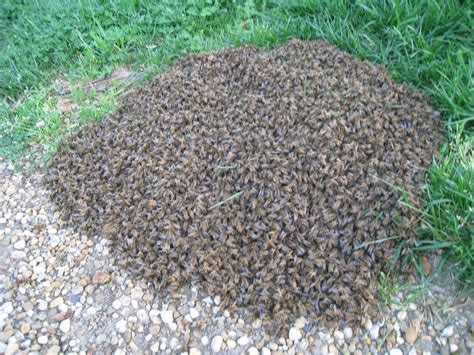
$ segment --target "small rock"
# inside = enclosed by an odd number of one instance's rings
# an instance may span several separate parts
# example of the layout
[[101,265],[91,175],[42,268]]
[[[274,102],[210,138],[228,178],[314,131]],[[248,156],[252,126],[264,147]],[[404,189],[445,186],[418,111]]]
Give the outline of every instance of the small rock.
[[18,250],[21,250],[25,248],[26,244],[25,240],[21,239],[19,240],[14,244],[14,248]]
[[231,350],[236,348],[237,344],[234,340],[230,339],[229,338],[226,342],[228,349],[232,349]]
[[155,342],[155,343],[151,345],[150,350],[154,353],[158,353],[160,349],[160,344],[159,342]]
[[58,345],[55,345],[51,346],[48,350],[46,354],[49,355],[55,355],[59,354],[61,350],[59,346]]
[[223,338],[220,336],[218,335],[214,337],[211,342],[211,347],[212,351],[217,353],[218,352],[220,351],[223,343]]
[[5,302],[2,306],[1,308],[3,312],[7,313],[8,314],[12,312],[14,308],[13,309],[13,305],[12,302]]
[[189,355],[201,355],[201,352],[196,348],[191,348],[189,351]]
[[271,353],[272,353],[270,349],[266,347],[263,347],[261,350],[261,355],[271,355]]
[[405,311],[400,311],[399,313],[398,311],[397,318],[399,321],[403,321],[405,320],[407,316],[407,312]]
[[107,339],[107,335],[103,333],[101,334],[100,334],[96,337],[96,341],[99,345],[100,344],[104,343]]
[[121,301],[117,299],[118,300],[114,300],[112,304],[112,306],[115,310],[119,310],[122,306]]
[[256,347],[252,347],[248,349],[248,354],[251,355],[259,355],[259,351]]
[[30,332],[30,328],[31,328],[29,324],[27,323],[25,323],[21,325],[20,330],[22,333],[26,335],[27,334]]
[[372,329],[373,325],[371,319],[367,319],[364,325],[365,329],[368,331],[370,331]]
[[417,338],[418,334],[416,328],[412,327],[408,328],[405,335],[405,339],[408,344],[414,344]]
[[101,270],[97,270],[93,277],[93,283],[96,284],[101,285],[106,283],[109,282],[111,277],[110,276],[107,272]]
[[203,336],[201,339],[201,343],[205,346],[207,346],[209,343],[209,338],[207,336]]
[[301,317],[297,319],[294,326],[297,329],[303,329],[305,326],[307,322],[307,319],[305,317]]
[[10,255],[12,259],[25,259],[27,256],[25,252],[20,250],[14,250]]
[[78,285],[74,287],[71,292],[72,295],[78,295],[82,293],[84,288],[82,287],[84,286]]
[[260,328],[262,324],[262,320],[260,319],[255,319],[252,323],[252,328],[257,329],[259,329]]
[[138,310],[136,314],[137,314],[137,318],[139,319],[142,324],[147,324],[149,323],[149,319],[147,311],[145,309],[142,309]]
[[47,302],[43,300],[39,300],[38,303],[38,309],[41,311],[45,311],[48,307],[48,306]]
[[291,327],[289,331],[289,339],[293,341],[297,341],[301,339],[302,338],[302,334],[301,332],[298,328],[294,327]]
[[190,308],[189,311],[190,317],[193,319],[195,319],[199,317],[199,313],[197,309],[195,308]]
[[335,330],[333,334],[336,339],[339,340],[343,340],[344,338],[344,333],[339,330]]
[[64,301],[62,297],[57,297],[57,298],[50,302],[50,308],[55,308],[64,303]]
[[347,327],[345,328],[344,328],[343,332],[345,339],[349,340],[350,339],[353,337],[353,331],[351,327]]
[[160,312],[160,316],[162,320],[165,324],[169,324],[173,323],[173,311],[169,310],[165,310],[167,311],[162,311]]
[[150,329],[150,333],[154,336],[158,335],[160,330],[160,326],[158,325],[153,325]]
[[129,344],[130,350],[135,354],[139,353],[139,349],[140,350],[136,344],[132,341]]
[[329,354],[338,355],[339,353],[339,352],[334,344],[330,344],[328,347],[328,350]]
[[446,327],[442,332],[441,336],[445,337],[449,337],[448,338],[454,335],[454,328],[451,324],[450,326]]
[[15,342],[9,342],[5,350],[5,354],[3,355],[14,355],[19,349],[19,345]]
[[127,324],[126,320],[121,319],[123,320],[118,321],[115,326],[116,329],[119,330],[125,328]]
[[244,335],[238,339],[237,342],[240,346],[246,346],[250,341],[250,340],[247,335]]
[[455,353],[459,350],[459,346],[455,343],[454,342],[450,342],[449,347],[451,353]]
[[379,336],[380,326],[376,324],[377,325],[373,325],[370,331],[370,337],[373,341],[374,340],[378,339]]
[[48,337],[47,335],[43,335],[39,337],[38,338],[37,340],[39,344],[44,345],[48,343]]
[[70,328],[70,319],[67,319],[63,320],[60,324],[60,330],[65,333],[69,332]]
[[389,351],[389,354],[392,355],[403,355],[403,351],[399,349],[395,348],[397,349],[393,349]]

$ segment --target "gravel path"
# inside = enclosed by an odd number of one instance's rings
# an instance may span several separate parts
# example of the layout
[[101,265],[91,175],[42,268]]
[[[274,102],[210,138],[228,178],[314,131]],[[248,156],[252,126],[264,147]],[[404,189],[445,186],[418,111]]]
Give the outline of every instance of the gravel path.
[[[324,329],[303,318],[278,330],[244,314],[232,314],[219,307],[219,297],[198,294],[193,287],[183,288],[181,294],[165,299],[154,293],[144,280],[134,278],[114,265],[114,258],[107,241],[78,234],[61,222],[58,214],[46,196],[39,172],[30,176],[14,172],[12,165],[0,162],[0,353],[44,353],[115,354],[136,353],[205,354],[214,352],[260,354],[300,353],[321,354],[344,354],[387,353],[391,355],[404,354],[474,354],[474,312],[472,299],[462,295],[455,297],[449,289],[432,286],[425,296],[403,307],[392,306],[382,310],[383,318],[381,322],[372,321],[369,315],[363,328]],[[398,299],[402,302],[408,295],[399,294]]]

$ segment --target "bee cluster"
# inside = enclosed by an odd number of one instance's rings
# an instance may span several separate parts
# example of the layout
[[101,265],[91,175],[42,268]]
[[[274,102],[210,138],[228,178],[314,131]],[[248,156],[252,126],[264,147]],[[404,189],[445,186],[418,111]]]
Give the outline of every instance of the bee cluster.
[[422,95],[392,81],[386,71],[366,61],[360,61],[324,42],[292,41],[280,48],[266,52],[250,46],[190,56],[125,98],[122,107],[101,122],[93,124],[72,135],[53,159],[47,179],[52,198],[72,223],[88,234],[104,236],[112,240],[122,265],[153,282],[157,290],[170,292],[191,281],[210,294],[219,294],[226,306],[243,306],[261,316],[282,319],[295,312],[327,322],[342,320],[357,322],[376,301],[377,276],[390,261],[395,244],[393,238],[412,238],[419,222],[416,213],[405,204],[420,207],[419,189],[442,138],[439,115]]

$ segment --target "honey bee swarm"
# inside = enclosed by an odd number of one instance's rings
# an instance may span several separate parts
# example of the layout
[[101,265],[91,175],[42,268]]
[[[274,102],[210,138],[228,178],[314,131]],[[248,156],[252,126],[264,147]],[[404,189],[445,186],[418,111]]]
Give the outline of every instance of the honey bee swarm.
[[208,294],[220,295],[225,306],[246,307],[260,316],[283,320],[295,312],[308,315],[324,323],[344,320],[358,322],[376,302],[378,274],[389,264],[397,242],[392,239],[384,242],[370,243],[389,237],[408,238],[415,237],[419,218],[405,203],[420,207],[419,192],[432,159],[442,139],[439,115],[423,95],[393,81],[384,69],[365,61],[360,61],[324,42],[292,41],[282,47],[268,52],[249,46],[205,54],[190,55],[124,99],[122,107],[101,122],[93,124],[70,136],[52,161],[47,179],[52,198],[72,224],[85,233],[110,238],[123,266],[153,282],[159,292],[170,292],[191,281]]

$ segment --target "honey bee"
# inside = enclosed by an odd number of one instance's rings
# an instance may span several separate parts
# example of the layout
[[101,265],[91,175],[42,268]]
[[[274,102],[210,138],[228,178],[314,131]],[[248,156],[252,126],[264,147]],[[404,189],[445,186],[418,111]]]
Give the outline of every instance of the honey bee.
[[[442,140],[439,115],[432,109],[424,96],[394,82],[383,68],[353,58],[323,41],[307,42],[294,40],[272,51],[264,51],[250,46],[188,56],[140,88],[124,97],[121,107],[102,121],[83,128],[69,136],[52,161],[45,181],[52,199],[72,225],[89,235],[99,235],[110,239],[123,267],[150,281],[158,292],[171,293],[187,281],[195,282],[209,294],[221,294],[224,305],[246,308],[260,316],[284,322],[295,313],[307,314],[315,320],[332,324],[344,318],[352,324],[362,320],[362,313],[376,303],[377,276],[390,261],[394,246],[393,242],[371,243],[383,235],[399,235],[403,238],[412,238],[420,221],[415,213],[403,205],[405,197],[414,206],[420,205],[419,187]],[[410,194],[403,196],[395,187],[403,187]]]

